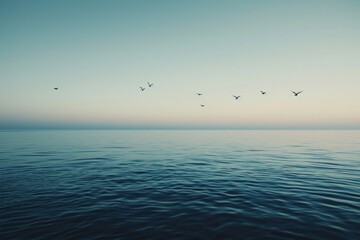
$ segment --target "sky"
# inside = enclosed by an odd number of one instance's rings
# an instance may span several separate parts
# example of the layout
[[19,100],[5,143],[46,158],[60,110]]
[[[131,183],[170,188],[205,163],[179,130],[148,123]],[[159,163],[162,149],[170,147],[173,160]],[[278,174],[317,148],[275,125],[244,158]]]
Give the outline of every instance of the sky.
[[[354,0],[304,0],[298,1],[276,0],[271,1],[211,0],[164,0],[160,1],[132,0],[41,0],[0,0],[0,129],[49,128],[193,129],[360,129],[360,17],[360,1]],[[304,91],[295,98],[292,91]],[[237,102],[231,95],[242,95]],[[155,83],[153,87],[147,87],[147,82]],[[261,95],[260,90],[267,91],[266,95]],[[146,87],[145,91],[140,91],[140,86]]]

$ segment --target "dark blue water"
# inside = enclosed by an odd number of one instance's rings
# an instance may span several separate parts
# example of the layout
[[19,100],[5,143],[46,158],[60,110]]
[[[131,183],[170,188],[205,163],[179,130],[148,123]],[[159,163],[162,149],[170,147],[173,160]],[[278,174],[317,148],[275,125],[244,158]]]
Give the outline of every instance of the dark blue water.
[[0,132],[0,239],[225,239],[360,239],[360,131],[29,131],[25,132]]

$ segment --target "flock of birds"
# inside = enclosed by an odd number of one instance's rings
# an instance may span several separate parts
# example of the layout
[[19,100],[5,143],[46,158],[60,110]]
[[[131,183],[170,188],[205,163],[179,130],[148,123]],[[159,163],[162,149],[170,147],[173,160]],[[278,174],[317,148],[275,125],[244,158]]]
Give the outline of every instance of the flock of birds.
[[[304,91],[294,92],[296,91],[291,91],[294,95],[295,97],[299,95],[299,94],[303,92]],[[233,95],[233,96],[235,100],[239,100],[240,96],[241,95]],[[151,83],[147,82],[148,86],[151,87],[153,86],[153,83]],[[145,87],[140,86],[141,91],[144,91],[145,89]],[[260,91],[263,96],[264,94],[265,96],[266,92],[261,90]],[[201,96],[204,94],[200,93],[195,93],[199,96]],[[200,104],[200,107],[204,107],[207,105],[203,104]]]
[[[296,92],[292,91],[292,94],[293,92],[294,96],[298,96],[299,94],[303,92],[304,91]],[[241,95],[233,95],[233,96],[235,100],[239,100],[240,96]],[[263,96],[264,94],[265,96],[266,92],[261,90],[260,91]],[[201,93],[195,93],[199,96],[200,96],[203,94]],[[205,106],[204,104],[200,104],[201,107],[205,107]]]
[[[303,92],[304,91],[294,92],[296,91],[291,91],[294,95],[295,97],[299,95],[299,94]],[[239,100],[240,96],[241,95],[233,95],[233,96],[235,100]],[[155,83],[151,83],[147,82],[149,88],[153,86],[154,84]],[[144,91],[145,89],[145,87],[140,86],[141,91]],[[266,92],[261,90],[260,91],[263,96],[264,94],[265,96]],[[200,93],[195,93],[199,96],[201,96],[204,94]],[[200,107],[204,107],[207,105],[201,104],[200,103]],[[58,87],[55,87],[54,90],[58,90]]]

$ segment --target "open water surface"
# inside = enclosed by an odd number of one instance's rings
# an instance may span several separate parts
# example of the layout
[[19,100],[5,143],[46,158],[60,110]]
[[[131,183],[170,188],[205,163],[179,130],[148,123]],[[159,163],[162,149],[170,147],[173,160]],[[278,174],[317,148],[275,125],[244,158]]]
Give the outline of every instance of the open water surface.
[[94,131],[4,131],[0,132],[0,239],[188,239],[355,239],[360,239],[360,131]]

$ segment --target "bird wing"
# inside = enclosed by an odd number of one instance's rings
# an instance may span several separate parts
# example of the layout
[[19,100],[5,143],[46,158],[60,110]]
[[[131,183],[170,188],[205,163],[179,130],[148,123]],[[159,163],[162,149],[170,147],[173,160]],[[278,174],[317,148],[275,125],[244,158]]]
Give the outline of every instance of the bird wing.
[[303,92],[304,91],[301,91],[296,94],[299,94]]

